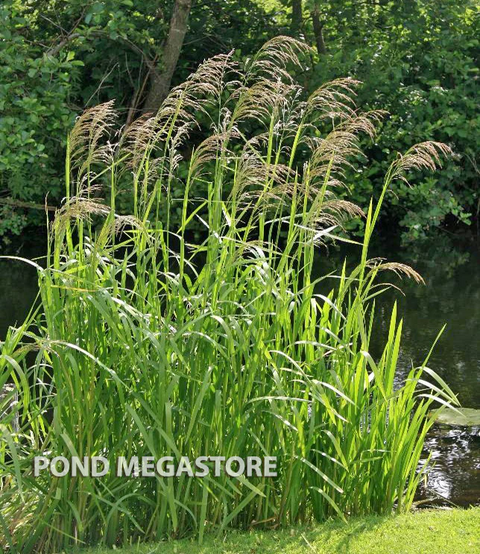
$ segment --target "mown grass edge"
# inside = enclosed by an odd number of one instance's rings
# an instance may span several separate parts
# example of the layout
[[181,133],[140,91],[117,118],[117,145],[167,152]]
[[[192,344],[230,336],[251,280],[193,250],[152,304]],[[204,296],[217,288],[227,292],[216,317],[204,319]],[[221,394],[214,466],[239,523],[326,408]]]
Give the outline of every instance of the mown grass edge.
[[[480,553],[480,507],[473,507],[469,509],[449,509],[423,510],[395,516],[373,516],[353,518],[346,524],[338,520],[334,520],[310,527],[301,526],[278,531],[271,531],[229,532],[221,539],[208,534],[202,547],[192,540],[184,540],[137,545],[115,551],[124,554],[253,554],[259,553],[280,554],[314,553],[319,554],[358,554],[362,553],[389,554],[422,554],[427,552],[433,554]],[[103,554],[112,553],[110,548],[95,548],[86,550],[76,550],[75,553],[92,554]]]

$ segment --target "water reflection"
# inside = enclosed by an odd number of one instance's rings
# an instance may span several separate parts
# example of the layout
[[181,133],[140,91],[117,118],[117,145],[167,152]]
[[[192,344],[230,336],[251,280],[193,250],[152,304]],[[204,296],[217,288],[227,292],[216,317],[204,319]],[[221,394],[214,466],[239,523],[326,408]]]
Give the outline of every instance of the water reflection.
[[406,295],[390,293],[381,298],[379,305],[380,313],[377,344],[378,348],[388,326],[388,316],[393,300],[397,300],[400,314],[405,318],[405,327],[403,345],[401,355],[401,367],[408,368],[412,360],[415,364],[419,364],[428,353],[437,335],[446,323],[446,328],[432,355],[429,365],[441,375],[458,395],[463,405],[467,407],[480,407],[480,252],[477,245],[473,244],[459,254],[458,250],[447,249],[445,245],[436,255],[426,248],[421,258],[414,252],[397,251],[395,260],[413,265],[422,275],[426,282],[426,286],[404,281],[399,283]]
[[[447,239],[428,244],[423,244],[421,248],[397,249],[388,244],[372,246],[371,256],[377,256],[411,265],[420,272],[426,282],[425,286],[390,275],[388,280],[401,288],[404,295],[394,289],[377,298],[376,305],[377,317],[372,339],[372,353],[377,356],[381,351],[387,336],[392,305],[397,301],[399,314],[404,320],[402,347],[400,352],[398,381],[404,379],[410,368],[423,362],[442,327],[446,327],[431,357],[428,365],[440,375],[458,396],[463,407],[480,408],[480,242],[455,243]],[[459,505],[480,504],[480,428],[452,428],[436,426],[427,438],[425,455],[430,451],[435,465],[428,475],[427,484],[420,493],[420,498],[444,497]],[[327,259],[319,260],[319,272],[324,273],[338,266],[339,259],[343,254],[333,254]],[[356,263],[357,252],[348,250],[352,265]]]
[[[4,340],[7,329],[10,325],[14,326],[23,322],[37,296],[38,289],[37,284],[37,272],[32,266],[20,261],[0,259],[0,341]],[[0,255],[16,256],[31,259],[43,255],[46,250],[45,243],[41,239],[17,245],[13,248],[0,250]]]
[[422,487],[420,494],[421,498],[436,498],[437,502],[443,498],[448,499],[458,505],[466,506],[479,503],[480,497],[480,428],[454,428],[446,429],[436,425],[429,434],[426,443],[426,450],[431,452],[434,465],[428,474],[426,486]]

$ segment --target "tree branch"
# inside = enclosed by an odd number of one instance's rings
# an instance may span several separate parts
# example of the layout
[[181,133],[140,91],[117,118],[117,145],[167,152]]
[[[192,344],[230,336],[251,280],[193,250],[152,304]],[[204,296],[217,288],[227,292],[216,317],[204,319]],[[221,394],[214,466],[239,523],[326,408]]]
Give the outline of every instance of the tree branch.
[[144,109],[145,112],[156,112],[168,94],[173,76],[183,44],[187,30],[189,13],[191,8],[191,0],[176,0],[170,23],[169,33],[163,51],[162,62],[163,70],[161,73],[157,71],[151,73],[151,86],[145,102]]
[[319,55],[325,55],[327,52],[325,43],[323,35],[323,24],[320,20],[320,13],[318,7],[319,6],[315,6],[311,14],[313,24],[313,28],[316,42],[317,50]]

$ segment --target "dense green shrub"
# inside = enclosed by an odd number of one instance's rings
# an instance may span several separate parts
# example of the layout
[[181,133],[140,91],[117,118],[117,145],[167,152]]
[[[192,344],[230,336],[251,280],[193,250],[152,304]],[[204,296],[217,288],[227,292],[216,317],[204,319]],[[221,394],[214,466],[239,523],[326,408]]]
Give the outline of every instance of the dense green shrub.
[[[0,195],[11,199],[42,204],[47,194],[51,204],[58,205],[61,200],[66,137],[75,117],[86,107],[114,99],[124,122],[131,107],[137,117],[142,106],[141,100],[148,88],[148,71],[146,60],[158,60],[168,28],[172,1],[145,0],[140,3],[129,0],[110,0],[87,2],[83,0],[47,0],[41,3],[5,0],[0,8],[1,27],[0,32],[0,113]],[[181,82],[203,59],[221,51],[228,51],[234,47],[250,52],[274,34],[273,27],[264,17],[265,13],[252,0],[216,1],[208,4],[194,3],[190,18],[189,38],[176,72],[177,82]],[[44,213],[37,209],[27,210],[10,202],[7,207],[0,204],[0,238],[8,233],[20,234],[28,223],[45,225]]]
[[[67,132],[74,120],[74,114],[69,107],[69,101],[78,71],[78,63],[71,52],[66,51],[57,57],[43,55],[41,46],[31,42],[25,36],[29,31],[30,21],[22,15],[22,9],[12,10],[8,3],[0,7],[0,18],[2,22],[0,30],[0,111],[3,115],[0,119],[0,196],[7,195],[13,201],[17,200],[43,203],[46,195],[56,200],[63,191],[63,175],[60,170],[63,158]],[[0,237],[8,232],[19,234],[28,220],[23,210],[0,204]],[[29,221],[45,222],[43,218]],[[35,217],[36,211],[29,216]]]
[[393,152],[402,151],[412,143],[425,137],[450,144],[456,154],[442,173],[433,177],[424,173],[416,176],[413,189],[404,182],[396,182],[385,207],[385,226],[400,226],[406,240],[417,240],[442,225],[448,215],[464,223],[470,223],[472,215],[478,216],[479,197],[478,146],[480,142],[480,116],[478,110],[478,63],[479,45],[478,10],[474,2],[465,2],[424,0],[420,2],[388,2],[376,4],[332,1],[324,4],[325,32],[328,54],[320,58],[315,68],[315,84],[347,74],[359,79],[365,84],[359,91],[359,103],[366,108],[387,110],[391,115],[382,128],[381,142],[366,151],[373,164],[365,171],[352,173],[349,177],[349,196],[365,207],[371,195],[380,193],[383,173]]
[[[372,166],[365,170],[348,173],[346,181],[350,190],[348,195],[365,208],[372,194],[377,195],[392,155],[425,138],[448,143],[456,153],[441,176],[415,175],[416,188],[398,182],[386,199],[382,227],[398,229],[408,241],[418,239],[446,224],[469,223],[479,215],[478,174],[479,116],[477,106],[479,34],[478,9],[474,1],[438,0],[361,2],[354,0],[304,0],[301,25],[292,30],[309,44],[316,44],[311,16],[315,9],[320,17],[326,54],[310,52],[304,59],[298,76],[307,90],[313,90],[321,84],[346,75],[365,82],[357,102],[365,109],[385,109],[393,115],[384,122],[381,142],[373,147],[364,144]],[[73,116],[89,106],[114,99],[123,121],[140,113],[148,84],[148,61],[160,60],[173,4],[172,0],[119,1],[47,0],[41,3],[6,0],[2,7],[2,17],[6,22],[1,31],[0,62],[3,69],[0,84],[0,104],[5,114],[0,127],[0,193],[12,199],[33,201],[41,204],[48,192],[52,204],[60,202],[65,137]],[[179,83],[208,56],[236,48],[236,58],[247,58],[266,40],[290,27],[291,2],[276,0],[214,0],[193,3],[186,40],[175,74],[175,82]],[[28,222],[44,222],[43,212],[10,206],[1,207],[0,234],[19,233]],[[199,144],[205,137],[194,133],[192,144]],[[33,155],[43,163],[31,164]]]

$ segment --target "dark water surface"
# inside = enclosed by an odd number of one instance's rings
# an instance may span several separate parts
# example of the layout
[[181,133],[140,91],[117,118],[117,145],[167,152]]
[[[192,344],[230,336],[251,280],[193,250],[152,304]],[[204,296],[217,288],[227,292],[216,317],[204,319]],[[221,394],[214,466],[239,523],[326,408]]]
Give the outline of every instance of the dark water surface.
[[[388,247],[372,248],[370,254],[413,265],[424,277],[426,286],[403,280],[393,280],[402,287],[405,296],[392,290],[381,296],[377,302],[377,325],[372,346],[373,354],[380,352],[388,327],[392,303],[397,300],[400,316],[404,318],[404,330],[399,368],[399,378],[406,374],[413,364],[421,364],[443,325],[447,326],[429,362],[429,366],[439,374],[458,395],[463,407],[480,408],[480,243],[470,241],[459,245],[445,239],[413,250]],[[421,493],[422,498],[445,498],[458,505],[480,504],[480,428],[453,427],[449,428],[435,427],[428,437],[427,444],[435,464],[430,473],[426,487]],[[8,326],[21,322],[28,312],[36,296],[37,290],[36,271],[28,265],[8,260],[0,260],[0,341],[4,338]],[[40,256],[45,250],[45,244],[31,243],[9,251],[8,254],[30,257]],[[341,257],[332,251],[326,260],[323,254],[318,261],[324,271],[339,264]],[[384,278],[392,280],[390,274]]]
[[[4,339],[9,326],[20,325],[25,319],[33,305],[37,296],[38,289],[37,284],[37,273],[35,268],[25,262],[0,259],[0,341]],[[47,245],[40,239],[32,240],[28,243],[20,243],[12,247],[0,249],[0,256],[8,256],[34,259],[45,254]]]
[[[390,245],[378,245],[371,248],[370,257],[380,257],[410,265],[422,275],[426,284],[420,285],[409,279],[400,279],[388,272],[382,273],[381,278],[401,288],[401,292],[392,289],[377,297],[375,323],[371,346],[372,354],[379,355],[382,351],[388,331],[392,306],[397,301],[399,317],[403,318],[404,324],[401,349],[399,357],[399,380],[406,376],[412,365],[418,366],[424,361],[443,326],[446,326],[427,365],[439,374],[457,395],[463,407],[480,409],[480,242],[475,240],[453,242],[447,235],[440,240],[414,248],[395,248]],[[435,425],[426,440],[426,450],[430,451],[435,464],[419,494],[420,499],[434,499],[434,503],[452,502],[458,505],[480,504],[480,427],[451,427]],[[325,266],[337,267],[345,255],[331,252],[323,262]],[[355,250],[347,252],[347,262],[351,257],[351,264],[355,265],[359,253]]]
[[[444,323],[446,327],[433,352],[428,365],[440,375],[457,395],[463,407],[480,409],[480,242],[456,245],[446,240],[426,246],[419,252],[400,251],[391,259],[411,264],[420,272],[426,282],[426,286],[402,282],[401,286],[405,295],[388,293],[379,303],[380,319],[384,335],[388,329],[388,314],[394,297],[398,301],[399,312],[405,323],[400,358],[400,371],[407,372],[413,363],[418,364],[424,360]],[[426,447],[432,454],[432,459],[435,463],[422,492],[425,498],[439,497],[448,499],[458,505],[480,504],[480,427],[450,427],[434,426],[427,439]],[[381,340],[382,332],[376,339]]]

